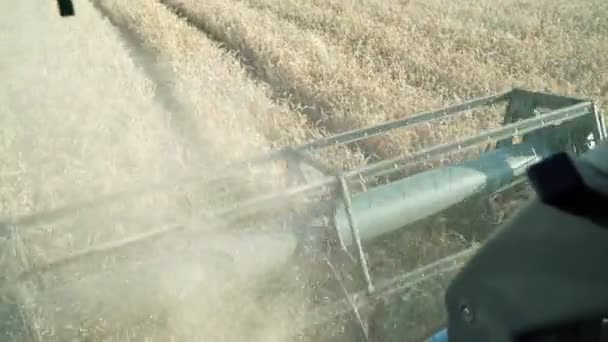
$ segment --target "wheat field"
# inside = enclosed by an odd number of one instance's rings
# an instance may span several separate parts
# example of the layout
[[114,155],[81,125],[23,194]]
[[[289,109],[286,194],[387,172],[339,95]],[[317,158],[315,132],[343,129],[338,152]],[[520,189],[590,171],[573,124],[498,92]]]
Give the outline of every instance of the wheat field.
[[[300,144],[333,134],[360,128],[519,86],[593,98],[602,106],[608,99],[608,2],[599,0],[499,0],[495,1],[397,0],[93,0],[76,2],[76,17],[60,18],[55,3],[27,0],[1,3],[0,42],[0,221],[0,290],[25,269],[64,257],[83,248],[148,230],[161,222],[176,221],[208,231],[257,225],[253,222],[208,222],[204,210],[218,206],[217,190],[226,182],[243,194],[258,194],[285,188],[287,174],[282,165],[244,170],[237,174],[215,173],[216,167],[281,147]],[[278,293],[272,303],[262,306],[244,284],[238,284],[239,297],[234,292],[217,294],[219,299],[178,300],[174,288],[166,289],[147,305],[165,313],[165,323],[122,322],[117,332],[104,330],[97,322],[75,322],[83,327],[55,328],[56,321],[65,322],[54,301],[31,316],[35,331],[27,338],[45,341],[64,340],[66,335],[83,328],[93,340],[120,341],[284,341],[292,339],[294,317],[309,309],[302,293]],[[336,169],[349,169],[373,160],[395,157],[501,125],[500,111],[473,112],[466,120],[446,120],[442,125],[395,131],[354,146],[328,148],[319,157]],[[194,173],[210,182],[141,198],[135,203],[119,204],[94,212],[83,211],[72,217],[49,222],[31,219],[27,225],[19,218],[148,183],[180,178]],[[450,224],[434,222],[431,229],[404,233],[394,243],[393,249],[408,248],[408,262],[395,266],[410,269],[462,247],[463,242],[449,232]],[[445,321],[439,288],[413,299],[404,321],[408,341],[419,340]],[[159,273],[185,278],[182,283],[189,283],[188,262],[170,255]],[[56,284],[81,277],[71,268],[62,275],[45,275],[44,284]],[[101,298],[112,297],[111,287],[96,294]],[[115,260],[104,259],[102,269],[115,267]],[[74,298],[91,294],[74,288]],[[107,317],[122,321],[121,314],[108,312]],[[133,291],[145,292],[149,284],[143,284]]]

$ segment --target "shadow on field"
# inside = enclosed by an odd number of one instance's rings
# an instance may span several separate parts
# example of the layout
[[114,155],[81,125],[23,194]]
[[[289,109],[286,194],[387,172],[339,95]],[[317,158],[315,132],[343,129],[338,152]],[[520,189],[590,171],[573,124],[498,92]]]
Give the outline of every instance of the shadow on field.
[[185,104],[186,99],[179,99],[172,87],[172,72],[163,66],[154,53],[145,47],[127,26],[128,24],[115,20],[113,16],[104,7],[99,4],[98,0],[92,0],[91,3],[108,22],[112,24],[116,29],[125,43],[125,46],[134,62],[154,84],[156,88],[154,91],[155,100],[161,105],[164,110],[171,114],[171,128],[177,132],[176,136],[185,138],[186,145],[200,146],[204,143],[204,139],[198,134],[194,128],[196,126],[194,118],[188,114],[188,110]]
[[[311,122],[318,123],[329,132],[338,132],[343,131],[345,127],[336,126],[327,119],[334,110],[334,106],[326,100],[309,91],[304,87],[280,80],[280,75],[270,68],[259,63],[256,51],[250,48],[233,44],[202,20],[192,15],[179,0],[160,0],[159,2],[176,15],[197,29],[208,38],[237,57],[249,77],[253,80],[264,83],[270,91],[270,97],[274,102],[287,105],[292,110],[304,114]],[[366,159],[376,155],[375,151],[362,144],[357,144],[356,149],[364,153]]]

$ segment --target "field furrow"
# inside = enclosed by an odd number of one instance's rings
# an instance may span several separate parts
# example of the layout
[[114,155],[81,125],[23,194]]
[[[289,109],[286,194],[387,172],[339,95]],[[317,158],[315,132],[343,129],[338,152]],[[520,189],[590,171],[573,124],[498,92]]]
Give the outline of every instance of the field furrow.
[[[137,41],[150,51],[157,59],[156,63],[168,65],[172,76],[172,87],[181,94],[179,101],[190,104],[190,115],[195,116],[195,122],[208,124],[211,132],[226,132],[223,136],[215,138],[216,142],[232,146],[258,146],[260,141],[268,141],[271,148],[300,144],[323,136],[323,132],[317,128],[300,113],[289,108],[287,103],[273,103],[271,91],[265,85],[250,79],[246,71],[234,56],[210,40],[197,29],[178,17],[158,2],[134,1],[127,4],[121,1],[99,1],[100,6],[117,24],[127,30],[136,37]],[[331,158],[326,156],[326,161],[336,167],[349,167],[363,162],[362,155],[355,150],[351,151],[345,148],[334,148],[324,154],[331,153]]]
[[[274,14],[253,9],[242,3],[233,1],[224,2],[212,0],[203,5],[195,1],[180,1],[176,9],[204,31],[245,57],[259,77],[275,88],[292,95],[294,100],[312,108],[311,117],[334,132],[364,127],[407,115],[419,110],[439,107],[440,101],[427,92],[407,84],[401,80],[386,77],[369,66],[361,63],[342,46],[332,44],[313,31],[305,30],[286,20],[279,18]],[[488,126],[487,120],[472,120],[465,126],[452,126],[444,132],[426,127],[419,127],[408,132],[397,131],[382,137],[365,142],[366,152],[382,157],[393,156],[415,150],[423,145],[452,137],[465,132],[469,133]]]
[[[313,33],[304,31],[286,21],[282,21],[274,15],[257,11],[237,2],[211,1],[204,4],[195,1],[180,1],[179,11],[185,15],[189,20],[216,39],[243,56],[255,71],[256,75],[279,91],[291,95],[295,101],[308,108],[311,119],[326,127],[330,133],[365,127],[390,118],[397,106],[394,96],[386,92],[396,92],[401,89],[390,89],[382,85],[385,80],[365,75],[355,60]],[[393,154],[404,146],[408,146],[409,142],[398,136],[392,135],[382,142],[374,141],[368,143],[366,150],[370,153],[378,153],[385,156]],[[421,99],[417,94],[405,93],[402,98],[406,108],[412,107],[412,102]]]

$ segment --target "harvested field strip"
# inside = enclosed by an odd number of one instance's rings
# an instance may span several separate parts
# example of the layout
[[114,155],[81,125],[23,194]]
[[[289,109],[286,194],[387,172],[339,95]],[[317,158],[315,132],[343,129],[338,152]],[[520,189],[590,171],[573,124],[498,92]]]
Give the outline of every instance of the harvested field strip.
[[[345,7],[338,10],[324,1],[299,2],[294,0],[281,1],[277,0],[245,0],[252,6],[269,11],[303,28],[319,32],[332,43],[339,45],[358,59],[359,63],[367,65],[377,73],[386,74],[395,80],[400,80],[445,99],[464,98],[483,95],[489,92],[502,90],[510,85],[509,76],[488,69],[486,65],[474,58],[467,58],[467,65],[447,63],[438,66],[438,60],[451,60],[460,56],[446,55],[432,49],[432,42],[419,33],[416,25],[392,26],[367,18],[360,8]],[[485,84],[483,80],[491,80]]]
[[[256,148],[264,148],[265,142],[250,119],[247,107],[237,107],[242,103],[247,104],[247,84],[230,78],[231,74],[225,74],[225,65],[218,55],[214,56],[214,47],[201,45],[197,34],[176,34],[174,30],[169,35],[165,33],[180,23],[177,18],[172,18],[169,12],[163,17],[162,6],[149,7],[157,4],[147,1],[142,1],[134,5],[125,6],[125,3],[117,1],[101,1],[99,6],[116,26],[121,27],[137,39],[144,41],[145,47],[156,53],[167,54],[151,62],[169,71],[171,77],[159,82],[172,81],[171,88],[181,105],[189,113],[180,113],[185,116],[189,115],[194,118],[190,121],[203,136],[211,137],[210,132],[233,132],[223,137],[223,142],[215,141],[220,146],[226,144],[234,148],[230,150],[239,155],[229,159],[237,158],[252,152]],[[240,94],[236,97],[225,90],[232,90],[236,92],[242,90],[245,95]],[[215,80],[227,86],[223,87],[209,86]],[[220,66],[220,70],[214,70],[216,66]],[[185,53],[190,50],[191,54]]]
[[[186,216],[190,211],[183,203],[181,194],[175,194],[123,207],[138,222],[126,226],[115,222],[114,211],[108,211],[98,216],[74,218],[71,222],[44,222],[34,226],[14,224],[12,218],[44,211],[126,188],[138,181],[149,182],[182,174],[189,167],[182,143],[167,126],[167,114],[155,97],[152,83],[130,57],[116,32],[87,1],[78,8],[78,16],[67,20],[57,19],[54,4],[43,5],[30,2],[13,4],[5,27],[15,31],[2,31],[9,37],[0,56],[0,64],[9,66],[2,71],[6,87],[0,93],[1,110],[0,121],[0,148],[2,152],[0,196],[0,269],[7,271],[0,278],[0,288],[29,265],[39,265],[81,249],[88,245],[114,239],[150,228],[150,223],[177,216]],[[23,240],[22,252],[29,260],[25,263],[12,256],[16,234]],[[12,236],[4,235],[9,227],[15,232]],[[18,170],[7,178],[7,170]]]
[[[0,147],[5,158],[0,163],[0,211],[2,215],[0,226],[23,214],[40,212],[129,187],[134,183],[174,179],[186,173],[208,176],[203,167],[243,157],[266,147],[264,139],[253,129],[249,130],[249,112],[233,110],[232,105],[255,105],[255,100],[270,102],[263,94],[253,100],[246,98],[255,94],[242,84],[224,74],[221,64],[212,64],[208,70],[182,68],[188,62],[176,55],[150,62],[157,62],[175,82],[159,88],[162,77],[142,74],[141,60],[130,54],[121,35],[86,0],[77,10],[78,16],[68,19],[57,18],[54,7],[25,2],[8,6],[21,10],[6,21],[14,41],[7,41],[7,53],[0,54],[0,62],[10,65],[3,74],[6,86],[0,94]],[[132,202],[113,202],[111,208],[77,212],[74,216],[56,221],[16,227],[24,241],[24,249],[32,264],[40,265],[82,249],[88,245],[96,245],[141,231],[155,228],[167,221],[182,220],[202,231],[216,227],[192,212],[207,209],[195,204],[213,199],[213,193],[204,187],[188,187],[165,193],[143,196]],[[89,297],[97,314],[129,302],[129,298],[119,295],[98,300],[109,288],[98,282],[99,288],[71,288],[69,299]],[[185,108],[184,118],[194,112],[195,128],[210,143],[200,146],[175,136],[178,132],[167,129],[168,117]],[[113,258],[103,258],[99,262],[85,263],[49,275],[44,284],[53,286],[113,266]],[[211,328],[201,333],[199,320],[188,330],[181,326],[163,336],[164,327],[151,327],[116,340],[176,341],[175,332],[185,334],[197,329],[197,336],[210,336]],[[6,271],[0,278],[0,287],[24,270],[14,257],[10,237],[3,236],[3,230],[0,234],[0,268]],[[66,326],[54,327],[58,306],[53,304],[50,310],[43,310],[32,319],[36,328],[44,330],[40,341],[66,341],[67,337],[55,333]],[[97,335],[92,340],[99,340],[111,327],[96,318],[83,324],[78,308],[71,307],[62,311],[76,315],[68,325],[75,330],[89,328]],[[189,316],[193,319],[213,315],[214,323],[233,322],[236,314],[227,319],[217,309],[209,315],[202,312],[210,303],[197,303]],[[151,284],[171,288],[169,278],[161,276],[144,283],[130,283],[140,296]],[[180,325],[179,305],[160,295],[149,298],[151,303],[156,302],[169,307]],[[159,106],[158,91],[171,90],[173,99],[180,100],[179,106]],[[204,149],[211,156],[203,161],[190,158],[184,149]],[[121,2],[149,11],[140,14],[159,19],[163,17],[142,2]],[[286,130],[297,126],[294,122],[282,123],[266,122]],[[184,262],[164,262],[169,271]],[[252,309],[239,306],[239,313],[256,310],[258,306],[251,303]],[[199,88],[189,88],[197,83],[188,77],[202,77]],[[154,313],[147,310],[130,307],[144,316]],[[222,97],[230,88],[241,96],[234,99],[230,93]],[[270,313],[256,313],[252,317],[270,317]],[[257,333],[253,328],[246,331],[249,338]],[[222,334],[230,328],[212,327]],[[232,113],[243,114],[240,118],[228,117]],[[107,315],[121,318],[121,311]],[[124,320],[122,324],[135,323],[139,316],[132,321]],[[153,255],[158,251],[151,248],[145,251]],[[194,335],[180,340],[197,340]],[[183,278],[189,281],[192,271]],[[230,303],[243,302],[231,298]],[[159,32],[168,28],[156,27]],[[234,70],[241,70],[237,62]],[[193,48],[185,46],[182,52]]]
[[[81,162],[77,153],[63,155],[64,146],[56,146],[53,163],[57,168],[66,163],[66,168],[101,169],[111,168],[90,183],[108,182],[122,172],[122,168],[129,170],[140,156],[148,156],[140,165],[150,173],[125,184],[144,183],[154,171],[154,163],[164,163],[163,167],[175,170],[156,177],[170,179],[196,170],[202,177],[215,178],[207,169],[216,164],[220,165],[234,159],[240,159],[268,148],[266,140],[257,131],[246,108],[238,110],[235,105],[254,105],[256,100],[262,104],[271,102],[261,94],[258,99],[252,96],[256,86],[227,77],[223,72],[220,56],[216,56],[217,64],[203,63],[204,68],[195,69],[176,56],[171,56],[174,64],[169,63],[170,59],[159,59],[138,47],[124,45],[136,43],[136,35],[127,35],[127,41],[120,41],[129,27],[122,27],[119,34],[91,7],[91,18],[95,19],[95,25],[105,29],[118,47],[118,51],[133,64],[141,87],[146,87],[156,104],[162,103],[161,113],[129,104],[136,98],[123,92],[138,88],[132,85],[124,87],[117,97],[126,97],[128,101],[118,101],[124,108],[112,116],[103,116],[101,120],[115,121],[111,125],[107,122],[90,122],[100,127],[109,126],[108,134],[114,135],[106,145],[112,146],[123,141],[128,144],[128,150],[109,153],[99,149],[93,155],[105,156],[102,163],[110,163],[108,167],[91,162]],[[189,221],[201,212],[204,204],[220,202],[210,186],[200,186],[186,191],[180,190],[140,197],[137,201],[121,203],[84,215],[75,215],[56,223],[45,224],[45,230],[33,225],[25,239],[37,262],[42,264],[88,245],[115,239],[133,232],[153,228],[169,220]],[[170,139],[179,140],[178,151],[155,156],[152,151],[158,150],[157,144],[167,144],[155,130],[168,131]],[[248,185],[255,187],[262,185],[250,180],[246,173],[237,177],[224,175],[228,182],[240,190]],[[242,92],[238,98],[222,97],[220,92],[231,87]],[[135,8],[145,11],[140,15],[150,18],[161,18],[142,3]],[[80,152],[90,158],[87,144],[80,144]],[[74,124],[86,125],[90,119],[81,116]],[[61,207],[62,202],[49,200],[45,205]],[[60,125],[66,138],[76,134]],[[125,122],[132,122],[137,129],[125,129]],[[107,229],[97,230],[99,222],[105,222]],[[180,129],[172,132],[166,128],[178,124]],[[93,134],[94,128],[87,132],[80,129],[77,134]],[[107,2],[99,8],[107,15]],[[167,46],[167,51],[175,53],[176,47]],[[72,178],[77,182],[84,183],[78,175]],[[163,7],[157,6],[168,15],[173,15]],[[112,16],[112,21],[120,23],[120,18]],[[96,190],[90,193],[98,194],[109,192]],[[148,78],[140,77],[142,69]],[[73,197],[68,202],[75,202],[79,197]],[[201,74],[200,80],[191,76]],[[102,97],[107,103],[111,105],[112,101]],[[272,169],[268,168],[263,171],[268,174]],[[63,184],[68,189],[74,185]],[[82,95],[87,89],[78,90]],[[53,131],[46,128],[46,135]],[[182,139],[183,132],[189,139]],[[246,101],[249,95],[254,101]],[[124,115],[124,111],[129,111],[129,116]],[[96,99],[100,96],[90,95]],[[156,141],[154,134],[159,135]]]
[[[288,21],[280,19],[274,14],[256,10],[238,2],[211,0],[202,5],[195,1],[182,1],[176,10],[208,34],[246,57],[259,76],[275,88],[292,95],[296,101],[314,108],[313,119],[326,127],[331,133],[368,126],[387,120],[404,116],[418,110],[438,107],[440,102],[427,92],[376,73],[367,66],[363,66],[342,47],[329,44],[320,36],[311,31],[303,30]],[[458,129],[475,130],[475,122],[467,127],[450,127],[451,132],[442,132],[422,127],[409,133],[396,132],[380,139],[370,139],[365,146],[367,152],[382,157],[393,156],[415,149],[429,142],[450,137],[445,135],[462,133]],[[478,125],[488,124],[479,120]]]
[[[287,105],[273,103],[270,99],[270,90],[248,78],[244,69],[234,57],[205,36],[198,30],[179,18],[160,3],[136,0],[127,4],[121,1],[105,1],[100,4],[111,15],[114,20],[134,34],[143,45],[154,53],[160,62],[167,64],[174,76],[174,86],[182,93],[181,100],[195,104],[191,108],[199,121],[210,121],[210,129],[224,131],[221,143],[251,146],[257,141],[266,139],[274,147],[297,144],[323,136],[322,132],[307,121],[301,113],[289,109]],[[359,164],[364,161],[358,152],[341,148],[332,150],[332,165],[343,167],[353,164]],[[247,132],[240,135],[239,129]]]
[[[3,77],[7,85],[1,93],[2,105],[0,144],[4,158],[0,166],[2,181],[0,192],[2,217],[13,217],[53,208],[124,188],[138,180],[153,180],[183,172],[186,163],[182,157],[183,148],[174,135],[166,126],[166,114],[154,99],[153,86],[129,57],[115,31],[102,20],[96,10],[87,3],[81,7],[81,16],[69,21],[55,22],[54,7],[35,6],[36,16],[43,18],[39,25],[32,28],[26,23],[8,27],[22,27],[15,32],[21,44],[7,44],[2,62],[15,67],[4,68]],[[49,33],[65,39],[36,42],[40,35]],[[93,26],[88,32],[78,31],[90,22]],[[6,171],[18,170],[9,177]],[[11,61],[15,56],[19,61]]]

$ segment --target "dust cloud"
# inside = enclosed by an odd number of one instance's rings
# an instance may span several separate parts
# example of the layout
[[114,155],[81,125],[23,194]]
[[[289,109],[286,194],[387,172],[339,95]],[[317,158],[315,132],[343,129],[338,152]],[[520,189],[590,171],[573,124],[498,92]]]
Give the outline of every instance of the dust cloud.
[[[169,65],[134,48],[89,2],[77,2],[75,18],[60,18],[54,3],[30,1],[2,2],[0,8],[5,17],[0,24],[0,74],[3,80],[0,93],[0,224],[0,293],[2,301],[0,339],[10,341],[73,341],[88,340],[127,341],[288,341],[295,315],[304,304],[299,295],[284,288],[297,289],[297,281],[285,267],[297,247],[290,233],[271,227],[248,227],[248,221],[211,219],[209,213],[244,196],[278,188],[284,184],[276,168],[225,173],[213,172],[225,163],[268,150],[268,143],[248,124],[247,118],[228,118],[230,108],[247,99],[234,98],[214,107],[203,92],[200,98],[192,98],[193,89],[205,89],[195,75],[175,75]],[[181,227],[181,233],[155,239],[120,253],[95,255],[18,280],[22,271],[67,257],[77,251],[162,227]],[[206,180],[124,199],[110,199],[98,208],[80,208],[67,214],[44,217],[40,213],[138,186],[182,178],[194,175]],[[276,289],[270,298],[261,296],[270,282]],[[189,121],[189,113],[197,113],[206,120]],[[239,190],[216,197],[226,187]],[[214,120],[223,108],[225,120]],[[211,107],[217,112],[200,114]]]

